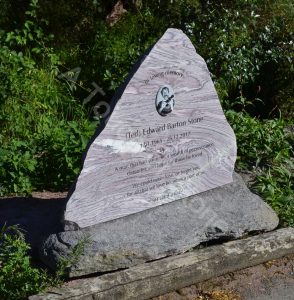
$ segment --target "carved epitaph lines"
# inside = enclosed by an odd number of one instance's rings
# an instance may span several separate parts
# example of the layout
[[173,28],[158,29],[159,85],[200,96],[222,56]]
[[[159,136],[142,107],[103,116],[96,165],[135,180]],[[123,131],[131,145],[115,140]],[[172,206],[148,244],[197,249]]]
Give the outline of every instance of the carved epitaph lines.
[[233,131],[226,120],[205,62],[196,52],[190,40],[182,31],[175,29],[168,29],[161,39],[156,43],[127,84],[104,129],[89,146],[82,170],[67,204],[64,218],[66,222],[76,224],[80,227],[85,227],[119,218],[208,190],[231,182],[236,156],[236,141]]

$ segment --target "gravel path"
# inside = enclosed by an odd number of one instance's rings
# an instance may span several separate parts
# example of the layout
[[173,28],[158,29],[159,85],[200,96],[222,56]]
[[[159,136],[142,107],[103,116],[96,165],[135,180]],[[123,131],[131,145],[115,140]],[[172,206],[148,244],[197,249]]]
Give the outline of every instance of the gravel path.
[[181,289],[177,291],[154,298],[151,300],[294,300],[294,254],[277,260],[272,261],[232,273],[227,274],[207,281]]

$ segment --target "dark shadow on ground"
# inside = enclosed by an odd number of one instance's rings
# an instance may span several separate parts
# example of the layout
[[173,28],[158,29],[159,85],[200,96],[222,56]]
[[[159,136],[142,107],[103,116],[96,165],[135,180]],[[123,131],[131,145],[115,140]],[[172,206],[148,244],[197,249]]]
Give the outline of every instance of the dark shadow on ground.
[[0,229],[6,222],[6,225],[19,225],[20,228],[24,230],[26,241],[30,243],[34,251],[39,243],[50,234],[59,232],[63,230],[62,218],[66,200],[65,194],[58,197],[45,199],[40,197],[20,197],[0,198]]

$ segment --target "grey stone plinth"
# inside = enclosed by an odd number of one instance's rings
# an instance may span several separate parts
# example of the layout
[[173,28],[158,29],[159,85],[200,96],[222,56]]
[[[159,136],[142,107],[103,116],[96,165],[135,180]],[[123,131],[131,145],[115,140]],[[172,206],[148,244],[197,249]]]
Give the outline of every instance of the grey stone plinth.
[[88,238],[89,242],[85,244],[84,252],[76,264],[69,269],[69,278],[94,273],[111,271],[129,267],[145,262],[188,251],[202,243],[219,240],[228,240],[240,238],[251,232],[264,231],[270,231],[278,226],[278,218],[272,209],[258,196],[250,192],[239,174],[234,173],[234,182],[184,199],[179,200],[115,220],[76,231],[68,231],[50,235],[40,247],[41,260],[49,266],[54,269],[62,256],[68,255],[79,241]]

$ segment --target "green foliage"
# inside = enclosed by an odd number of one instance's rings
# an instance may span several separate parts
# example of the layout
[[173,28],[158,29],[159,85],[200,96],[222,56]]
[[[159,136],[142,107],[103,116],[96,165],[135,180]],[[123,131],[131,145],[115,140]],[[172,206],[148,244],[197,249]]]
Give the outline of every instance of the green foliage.
[[[139,10],[135,10],[129,9],[122,19],[114,26],[108,26],[105,21],[107,11],[109,12],[113,5],[109,7],[109,3],[101,5],[101,11],[106,13],[96,21],[96,26],[91,38],[87,39],[87,43],[80,44],[81,47],[78,52],[71,48],[72,53],[68,62],[68,56],[64,58],[67,63],[71,63],[69,69],[76,66],[72,65],[74,60],[76,65],[81,66],[83,71],[83,82],[90,79],[94,78],[96,83],[106,91],[109,98],[117,87],[123,82],[133,65],[141,55],[155,43],[169,26],[179,27],[183,27],[188,15],[191,20],[195,14],[199,12],[199,1],[195,0],[190,0],[186,1],[178,1],[171,3],[171,1],[143,1],[143,7]],[[163,14],[158,7],[165,7]]]
[[[236,133],[238,141],[238,168],[253,170],[257,175],[256,189],[279,213],[282,225],[293,224],[292,183],[289,173],[292,169],[292,146],[284,127],[293,121],[293,19],[294,13],[292,0],[248,0],[214,1],[186,0],[177,1],[165,0],[142,1],[142,5],[135,6],[130,4],[124,8],[128,10],[114,26],[109,26],[105,21],[116,1],[87,0],[83,1],[17,1],[0,0],[3,9],[0,15],[0,47],[0,183],[0,194],[15,193],[29,193],[35,189],[66,189],[79,172],[81,154],[97,124],[90,121],[90,107],[100,100],[108,101],[115,90],[125,79],[132,66],[142,54],[156,42],[168,27],[180,28],[190,37],[198,52],[207,62],[227,116]],[[81,75],[74,88],[55,78],[60,69],[70,70],[77,67],[82,69]],[[106,96],[95,97],[85,108],[81,104],[93,81],[106,91]],[[17,22],[11,24],[8,14]]]
[[234,130],[237,138],[238,152],[237,168],[245,170],[250,170],[254,172],[256,176],[256,180],[254,188],[276,211],[280,218],[280,224],[283,226],[294,226],[294,191],[292,175],[294,171],[293,148],[293,133],[287,133],[286,126],[286,122],[281,119],[267,120],[261,121],[255,118],[250,117],[247,113],[237,113],[233,111],[228,111],[226,115]]
[[[141,54],[157,40],[152,34],[150,37],[148,30],[149,24],[156,21],[151,14],[146,14],[143,20],[141,16],[133,15],[128,16],[117,25],[113,27],[109,27],[102,23],[99,24],[99,29],[96,35],[96,40],[93,46],[88,49],[87,56],[92,60],[88,61],[85,61],[84,64],[91,65],[92,77],[96,77],[98,71],[99,84],[107,90],[114,91],[125,79],[132,66],[137,60]],[[139,31],[137,30],[138,26],[145,29]]]
[[256,180],[255,189],[270,205],[277,213],[280,219],[280,225],[285,227],[290,226],[294,227],[294,191],[292,173],[293,175],[294,167],[293,160],[285,160],[283,164],[275,165],[271,166],[258,175]]
[[292,148],[285,131],[286,122],[281,119],[267,120],[259,120],[256,118],[252,118],[247,112],[237,113],[231,110],[226,112],[227,117],[232,126],[237,138],[238,144],[238,155],[239,159],[238,163],[238,167],[242,169],[248,169],[260,167],[268,167],[274,164],[277,164],[284,161],[284,159],[290,159],[292,152]]
[[[273,110],[278,113],[277,108],[291,107],[291,92],[293,88],[293,66],[292,62],[293,42],[293,17],[293,7],[289,1],[243,1],[239,0],[218,2],[212,1],[203,2],[195,0],[172,1],[166,0],[162,1],[143,1],[143,7],[138,11],[129,10],[117,24],[111,27],[107,25],[103,19],[97,21],[96,33],[88,41],[88,45],[79,51],[83,54],[81,61],[77,56],[78,64],[83,66],[84,73],[87,78],[95,78],[96,82],[107,91],[114,91],[123,81],[134,63],[163,33],[169,27],[181,28],[192,39],[197,50],[207,61],[221,99],[226,109],[240,109],[239,100],[246,99],[256,104],[255,108],[250,111],[255,115],[261,115],[266,118]],[[284,114],[289,117],[289,110],[285,109]]]
[[60,62],[58,57],[51,48],[45,45],[52,39],[47,37],[37,23],[37,17],[38,1],[33,0],[27,13],[29,19],[24,23],[24,28],[7,33],[6,37],[1,36],[0,42],[3,46],[0,50],[0,91],[0,123],[1,127],[0,140],[0,180],[1,184],[0,194],[12,193],[29,193],[38,188],[59,189],[67,188],[79,172],[81,161],[81,154],[85,147],[97,124],[89,121],[87,117],[87,111],[73,96],[66,86],[56,79]]
[[33,266],[29,253],[30,247],[25,241],[24,235],[18,226],[3,226],[0,230],[0,300],[12,300],[27,299],[28,296],[44,291],[50,287],[60,285],[66,276],[67,276],[68,268],[74,266],[80,258],[84,250],[85,245],[89,242],[89,237],[87,236],[78,241],[71,251],[60,260],[57,270],[54,276],[47,273],[47,271]]
[[28,143],[21,141],[22,140],[13,139],[9,145],[2,145],[0,149],[0,168],[1,187],[0,194],[8,193],[12,191],[16,193],[27,193],[32,191],[32,183],[30,177],[33,176],[37,163],[36,159],[33,155]]
[[78,262],[84,251],[86,245],[89,244],[90,240],[90,236],[85,236],[77,242],[77,244],[72,248],[70,252],[59,260],[58,267],[56,273],[56,278],[60,279],[65,278],[68,274],[69,268],[74,267]]
[[283,65],[283,87],[287,85],[291,75],[292,64],[291,57],[293,49],[292,34],[288,27],[291,25],[291,21],[286,19],[281,13],[273,14],[273,10],[279,7],[275,1],[232,1],[228,2],[222,1],[218,3],[208,1],[203,8],[203,12],[198,20],[189,24],[188,30],[190,30],[193,39],[198,47],[198,52],[207,59],[209,68],[214,77],[218,92],[226,108],[235,107],[236,101],[241,96],[253,100],[260,98],[266,103],[267,112],[264,106],[260,109],[263,116],[276,105],[275,96],[279,91],[273,89],[277,82],[276,78],[279,71],[278,66]]
[[24,241],[24,237],[21,231],[16,226],[12,227],[7,227],[5,226],[0,229],[0,298],[4,300],[25,299],[30,295],[37,293],[45,289],[52,281],[48,274],[44,271],[33,267],[28,252],[30,248],[28,244]]

